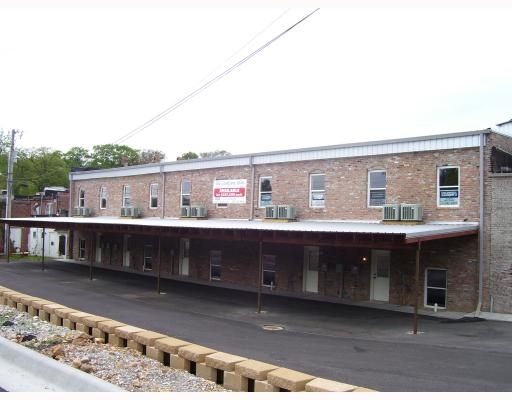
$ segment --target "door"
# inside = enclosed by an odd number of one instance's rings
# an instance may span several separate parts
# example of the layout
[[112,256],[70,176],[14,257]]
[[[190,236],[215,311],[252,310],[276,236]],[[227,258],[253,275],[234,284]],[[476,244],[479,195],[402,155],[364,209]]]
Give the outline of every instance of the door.
[[181,238],[180,241],[180,247],[179,270],[179,274],[184,276],[188,276],[189,274],[189,258],[190,244],[190,240],[187,238]]
[[389,290],[390,282],[389,278],[390,272],[390,252],[387,250],[372,250],[371,255],[371,300],[387,302],[389,301]]
[[318,293],[318,282],[319,260],[319,246],[304,246],[304,259],[303,282],[303,292]]

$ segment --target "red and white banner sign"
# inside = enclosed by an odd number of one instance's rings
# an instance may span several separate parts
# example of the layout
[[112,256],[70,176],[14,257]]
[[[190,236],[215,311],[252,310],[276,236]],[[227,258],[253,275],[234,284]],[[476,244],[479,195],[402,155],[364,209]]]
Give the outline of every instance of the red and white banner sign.
[[235,179],[233,180],[215,180],[213,184],[213,203],[216,204],[222,203],[229,204],[246,204],[246,193],[247,179]]

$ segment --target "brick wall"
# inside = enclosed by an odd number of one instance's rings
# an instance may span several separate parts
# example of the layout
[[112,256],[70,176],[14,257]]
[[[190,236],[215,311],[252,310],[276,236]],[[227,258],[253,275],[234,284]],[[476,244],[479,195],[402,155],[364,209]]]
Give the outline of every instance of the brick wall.
[[[367,177],[370,170],[383,169],[387,171],[387,203],[419,203],[424,206],[424,221],[478,221],[479,199],[478,149],[417,152],[393,155],[296,162],[255,166],[255,178],[253,184],[251,167],[217,168],[166,173],[164,182],[159,174],[152,174],[128,177],[72,181],[72,207],[77,205],[79,188],[86,190],[85,207],[91,208],[96,216],[120,216],[123,185],[131,185],[132,205],[141,208],[144,217],[161,216],[164,203],[166,217],[179,217],[181,185],[182,179],[189,179],[192,185],[191,203],[206,205],[210,218],[236,218],[249,219],[251,215],[251,202],[254,193],[254,218],[262,218],[265,210],[258,208],[259,178],[263,176],[272,176],[273,204],[291,204],[296,206],[298,219],[357,219],[380,220],[382,212],[381,208],[367,208]],[[437,166],[451,165],[460,167],[461,193],[460,208],[437,208]],[[242,205],[231,204],[226,208],[217,208],[212,201],[212,187],[215,179],[247,179],[247,203]],[[324,208],[309,208],[309,178],[312,173],[325,173],[326,199]],[[159,203],[157,209],[149,209],[149,186],[153,183],[159,183]],[[108,191],[107,209],[99,210],[99,191],[101,186],[106,186]]]

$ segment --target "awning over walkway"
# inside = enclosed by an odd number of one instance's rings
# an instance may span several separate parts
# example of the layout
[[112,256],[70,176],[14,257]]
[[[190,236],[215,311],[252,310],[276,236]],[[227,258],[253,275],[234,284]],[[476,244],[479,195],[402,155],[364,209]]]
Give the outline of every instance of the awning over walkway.
[[338,245],[346,244],[364,246],[372,245],[379,246],[400,246],[425,241],[478,234],[478,223],[436,223],[416,224],[384,223],[377,221],[315,221],[309,220],[289,222],[253,220],[203,219],[140,218],[135,219],[112,217],[41,217],[39,218],[20,218],[0,219],[1,222],[16,226],[93,231],[107,233],[194,237],[208,239],[233,240],[250,240],[280,243]]

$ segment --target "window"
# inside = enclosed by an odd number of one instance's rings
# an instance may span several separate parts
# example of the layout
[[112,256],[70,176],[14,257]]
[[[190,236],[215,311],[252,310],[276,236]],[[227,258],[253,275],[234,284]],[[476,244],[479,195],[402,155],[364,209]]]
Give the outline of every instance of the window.
[[439,207],[458,207],[460,204],[460,186],[459,167],[438,167],[438,189],[437,202]]
[[436,305],[441,308],[446,308],[447,290],[447,271],[444,269],[427,269],[425,282],[426,282],[425,295],[425,306],[432,307]]
[[79,259],[81,260],[85,260],[86,256],[86,240],[84,239],[79,239]]
[[78,207],[85,207],[85,189],[80,188],[82,189],[79,190]]
[[385,205],[386,199],[386,171],[380,170],[374,171],[369,171],[368,176],[368,207],[381,207]]
[[99,196],[100,198],[100,209],[105,209],[107,206],[107,188],[105,187],[101,187]]
[[276,255],[262,255],[262,270],[263,274],[262,279],[262,285],[272,288],[276,286],[276,274],[275,270],[276,264]]
[[131,205],[131,187],[128,185],[124,185],[123,188],[122,203],[122,207],[130,207]]
[[45,205],[46,211],[46,215],[50,216],[55,214],[54,207],[55,209],[55,203],[46,203],[46,207]]
[[191,181],[186,179],[182,181],[181,186],[181,201],[180,205],[183,206],[190,206],[191,202],[190,198],[191,192]]
[[311,174],[310,177],[310,207],[325,207],[325,174]]
[[210,256],[210,279],[213,280],[220,280],[221,278],[221,251],[211,251]]
[[157,208],[158,206],[158,184],[156,183],[154,183],[150,185],[150,208]]
[[144,253],[143,258],[144,256],[143,267],[143,271],[151,271],[152,269],[152,257],[153,247],[151,244],[148,244],[144,245]]
[[260,188],[259,207],[264,207],[267,205],[272,205],[272,192],[271,177],[260,177]]

